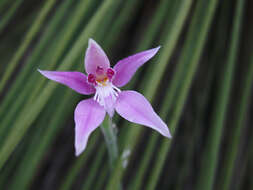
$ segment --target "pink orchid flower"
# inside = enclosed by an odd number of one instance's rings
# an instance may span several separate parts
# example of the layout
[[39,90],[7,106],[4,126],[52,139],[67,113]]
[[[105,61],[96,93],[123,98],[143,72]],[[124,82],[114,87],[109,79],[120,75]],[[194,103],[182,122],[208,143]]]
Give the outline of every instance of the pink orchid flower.
[[85,69],[88,75],[78,72],[73,72],[69,71],[65,72],[59,71],[45,71],[39,70],[40,73],[49,79],[56,81],[69,87],[81,94],[89,95],[95,93],[94,97],[89,99],[83,100],[79,102],[74,112],[75,128],[75,144],[76,156],[80,155],[85,149],[89,136],[104,120],[106,114],[107,112],[111,118],[113,115],[115,110],[122,117],[131,122],[143,125],[151,128],[157,131],[163,135],[169,138],[171,137],[168,127],[154,111],[150,104],[143,95],[135,91],[122,91],[118,88],[127,84],[130,80],[138,68],[154,56],[158,51],[160,47],[141,52],[121,60],[112,68],[110,67],[110,63],[105,53],[99,45],[94,40],[90,39],[89,42],[85,57]]

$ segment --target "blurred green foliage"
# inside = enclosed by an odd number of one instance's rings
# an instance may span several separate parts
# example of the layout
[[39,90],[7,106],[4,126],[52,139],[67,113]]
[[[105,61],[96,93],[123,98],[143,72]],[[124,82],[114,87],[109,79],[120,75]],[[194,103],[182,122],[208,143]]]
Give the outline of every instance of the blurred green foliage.
[[[253,159],[252,117],[253,56],[252,51],[253,43],[252,2],[248,0],[208,0],[204,1],[198,0],[130,0],[126,1],[114,0],[79,0],[75,1],[59,0],[32,1],[28,0],[1,0],[0,5],[0,53],[1,57],[0,72],[0,189],[17,190],[36,189],[118,189],[120,182],[123,189],[135,190],[140,189],[206,190],[253,189],[253,182],[251,178],[253,171]],[[142,92],[152,103],[155,109],[167,123],[174,137],[170,141],[150,129],[132,124],[116,116],[114,119],[117,124],[120,156],[127,150],[132,154],[127,158],[119,158],[111,171],[104,140],[99,129],[92,134],[85,152],[78,159],[74,155],[74,128],[73,113],[76,105],[83,97],[60,85],[46,79],[37,72],[38,68],[48,70],[78,70],[83,72],[83,59],[89,37],[95,39],[105,50],[113,65],[120,59],[137,52],[161,45],[162,47],[156,57],[140,69],[126,88]]]

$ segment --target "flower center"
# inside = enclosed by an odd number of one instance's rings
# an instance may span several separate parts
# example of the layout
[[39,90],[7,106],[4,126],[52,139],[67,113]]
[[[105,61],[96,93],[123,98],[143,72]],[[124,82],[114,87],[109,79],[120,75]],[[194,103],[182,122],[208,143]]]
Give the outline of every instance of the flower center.
[[106,77],[102,79],[96,79],[96,82],[98,86],[106,86],[108,82],[108,77]]
[[95,97],[94,95],[94,100],[97,101],[100,105],[105,107],[106,106],[106,101],[110,101],[111,103],[109,104],[114,104],[117,98],[119,92],[121,92],[122,91],[115,86],[107,79],[106,80],[101,82],[97,82],[98,85],[95,86],[96,90]]
[[115,102],[117,98],[119,92],[121,92],[119,88],[118,88],[112,84],[112,80],[115,74],[115,72],[112,68],[108,68],[105,73],[104,68],[98,67],[97,66],[96,73],[94,74],[89,74],[88,77],[88,82],[92,84],[95,87],[96,91],[95,95],[94,96],[94,100],[96,101],[102,106],[106,108],[112,106]]

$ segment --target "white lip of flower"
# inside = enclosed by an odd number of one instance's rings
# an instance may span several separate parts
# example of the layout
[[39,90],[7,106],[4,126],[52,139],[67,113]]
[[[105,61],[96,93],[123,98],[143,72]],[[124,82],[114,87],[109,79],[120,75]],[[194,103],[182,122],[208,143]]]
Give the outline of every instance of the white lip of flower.
[[95,81],[98,83],[96,83],[97,85],[95,86],[96,92],[93,99],[99,103],[100,105],[104,107],[105,105],[105,97],[106,99],[109,96],[111,96],[112,99],[114,103],[115,102],[118,96],[118,95],[121,91],[120,89],[115,86],[107,79],[103,81]]

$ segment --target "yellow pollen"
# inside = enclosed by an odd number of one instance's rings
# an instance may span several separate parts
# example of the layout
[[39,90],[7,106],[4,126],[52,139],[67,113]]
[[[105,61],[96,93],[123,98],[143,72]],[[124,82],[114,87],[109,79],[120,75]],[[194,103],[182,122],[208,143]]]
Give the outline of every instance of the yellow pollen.
[[96,82],[103,86],[106,86],[107,85],[108,77],[103,78],[105,79],[100,80],[96,80]]

